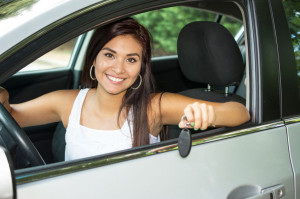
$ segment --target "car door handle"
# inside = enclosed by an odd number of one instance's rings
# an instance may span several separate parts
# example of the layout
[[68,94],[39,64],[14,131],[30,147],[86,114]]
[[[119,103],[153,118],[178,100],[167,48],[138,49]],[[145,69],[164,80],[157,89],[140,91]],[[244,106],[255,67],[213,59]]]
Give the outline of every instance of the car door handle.
[[243,186],[237,188],[229,194],[228,199],[279,199],[285,196],[285,189],[283,185],[281,184],[279,185],[277,185],[270,187],[262,189],[258,186],[247,185]]
[[260,194],[249,197],[246,199],[278,199],[282,198],[285,194],[285,189],[283,185],[275,185],[277,186],[273,186],[268,188],[262,189]]

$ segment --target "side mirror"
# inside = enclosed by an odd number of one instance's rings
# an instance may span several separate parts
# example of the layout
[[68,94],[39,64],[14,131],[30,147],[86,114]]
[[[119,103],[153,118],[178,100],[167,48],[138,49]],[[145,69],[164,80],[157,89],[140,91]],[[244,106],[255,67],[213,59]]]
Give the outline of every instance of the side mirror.
[[5,148],[0,147],[0,192],[0,199],[16,199],[16,185],[14,172],[12,162],[9,154]]

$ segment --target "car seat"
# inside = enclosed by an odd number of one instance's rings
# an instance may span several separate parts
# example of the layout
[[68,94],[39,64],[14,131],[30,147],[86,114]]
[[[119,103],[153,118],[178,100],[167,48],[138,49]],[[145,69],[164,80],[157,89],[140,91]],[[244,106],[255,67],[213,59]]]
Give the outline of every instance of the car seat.
[[[180,92],[180,94],[190,97],[215,102],[221,102],[236,101],[245,104],[245,99],[238,95],[229,92],[229,86],[238,86],[244,75],[244,62],[239,48],[231,33],[223,26],[215,22],[197,21],[186,25],[181,31],[179,35],[177,44],[179,64],[182,71],[186,78],[195,82],[207,85],[207,88],[198,88],[190,89]],[[178,137],[180,130],[178,126],[168,125],[169,139]]]

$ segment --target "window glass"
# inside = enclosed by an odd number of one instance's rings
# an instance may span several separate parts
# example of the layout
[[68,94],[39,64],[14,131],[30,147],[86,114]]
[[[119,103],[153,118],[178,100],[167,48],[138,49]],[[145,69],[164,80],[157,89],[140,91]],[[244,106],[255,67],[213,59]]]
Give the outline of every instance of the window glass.
[[[148,29],[152,36],[153,41],[152,46],[153,51],[152,54],[153,57],[169,55],[173,55],[177,54],[177,40],[180,30],[187,24],[194,21],[215,21],[218,14],[203,11],[199,9],[189,7],[180,6],[176,7],[172,7],[148,12],[137,15],[133,17]],[[236,20],[232,19],[228,17],[222,16],[220,23],[226,27],[234,36],[242,26],[242,23]]]
[[283,4],[287,18],[291,35],[292,42],[294,50],[295,57],[298,73],[298,85],[300,89],[300,1],[298,0],[282,0]]
[[64,44],[47,53],[36,60],[21,70],[21,72],[26,71],[44,70],[58,68],[68,67],[72,52],[74,48],[76,42],[76,38],[75,38]]

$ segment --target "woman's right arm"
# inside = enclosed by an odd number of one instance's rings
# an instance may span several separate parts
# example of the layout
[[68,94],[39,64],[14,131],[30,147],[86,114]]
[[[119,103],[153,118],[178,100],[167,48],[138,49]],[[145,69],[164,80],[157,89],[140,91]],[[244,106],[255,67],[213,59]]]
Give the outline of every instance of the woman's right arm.
[[0,101],[6,108],[11,114],[21,127],[40,125],[55,122],[62,121],[65,127],[67,126],[69,114],[70,114],[74,101],[78,93],[78,90],[65,90],[55,91],[41,96],[37,98],[23,103],[17,104],[9,104],[9,96],[8,92],[4,89],[0,87]]

